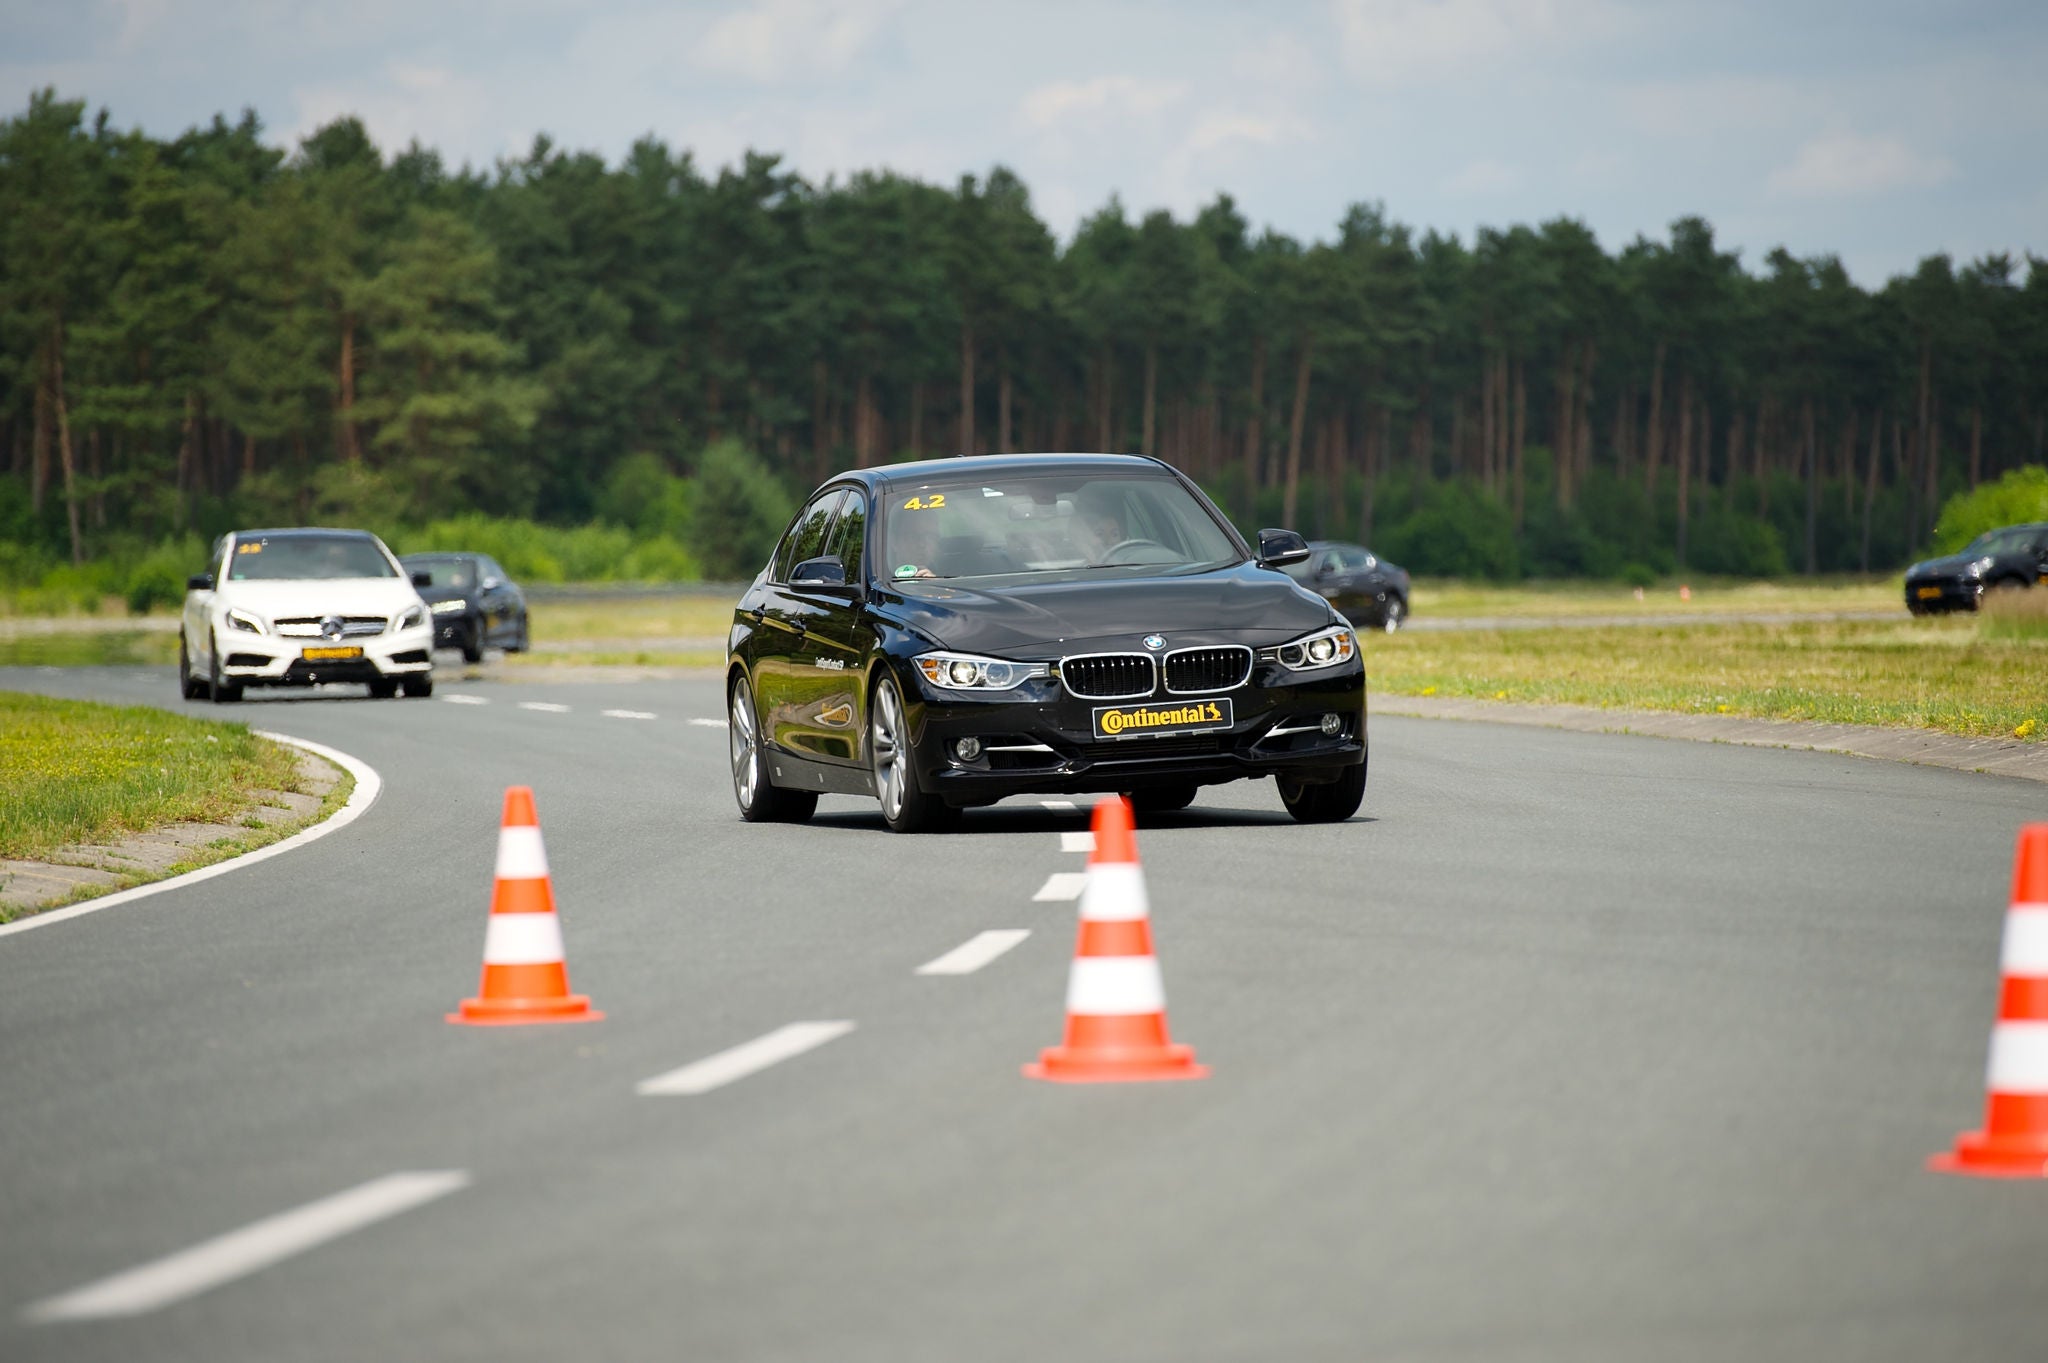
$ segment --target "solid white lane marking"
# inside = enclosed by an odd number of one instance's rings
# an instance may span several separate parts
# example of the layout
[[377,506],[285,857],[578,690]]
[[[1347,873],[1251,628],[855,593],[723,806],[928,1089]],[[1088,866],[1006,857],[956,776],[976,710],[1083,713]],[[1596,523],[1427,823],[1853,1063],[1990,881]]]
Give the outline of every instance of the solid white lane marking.
[[31,1306],[24,1316],[36,1323],[138,1315],[192,1297],[462,1188],[471,1181],[466,1170],[395,1173],[333,1196],[258,1222],[158,1260]]
[[689,725],[723,729],[727,727],[727,721],[719,719],[695,717],[688,721]]
[[632,720],[653,720],[658,717],[655,713],[650,712],[622,709],[606,709],[601,712],[603,716],[608,717]]
[[486,705],[490,703],[489,698],[465,693],[443,693],[440,698],[448,703],[471,705]]
[[1075,812],[1079,809],[1074,801],[1051,799],[1042,799],[1039,803],[1047,810],[1062,812]]
[[355,786],[345,806],[325,821],[261,849],[184,874],[61,909],[52,910],[0,926],[0,937],[43,927],[203,881],[295,849],[350,824],[372,805],[382,789],[379,774],[360,760],[323,745],[269,731],[251,731],[260,737],[305,749],[340,766],[354,777]]
[[691,1096],[700,1095],[807,1052],[855,1029],[852,1021],[815,1021],[792,1023],[746,1043],[641,1082],[635,1089],[641,1096]]
[[526,701],[528,702],[519,702],[519,708],[527,710],[548,713],[566,713],[570,710],[569,706],[555,703]]
[[1050,902],[1071,901],[1079,898],[1088,880],[1087,872],[1062,872],[1052,874],[1033,896],[1033,902]]
[[1019,944],[1030,935],[1029,930],[1021,929],[984,930],[960,946],[917,968],[918,975],[963,975],[975,972]]
[[1095,846],[1092,830],[1081,831],[1065,831],[1060,834],[1062,852],[1073,853],[1093,853]]

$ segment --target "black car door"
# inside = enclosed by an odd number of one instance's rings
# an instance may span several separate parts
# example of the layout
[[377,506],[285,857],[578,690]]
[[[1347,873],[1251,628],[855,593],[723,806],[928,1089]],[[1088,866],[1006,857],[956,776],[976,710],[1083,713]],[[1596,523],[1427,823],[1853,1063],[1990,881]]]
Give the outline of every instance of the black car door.
[[804,658],[817,675],[813,680],[813,730],[805,739],[810,754],[835,763],[852,764],[864,761],[865,701],[862,665],[872,641],[872,630],[865,624],[863,580],[868,517],[864,495],[851,489],[840,504],[822,554],[840,559],[844,583],[792,582],[789,589],[792,598],[804,604],[806,624]]
[[779,748],[806,755],[821,755],[818,739],[831,731],[817,720],[817,712],[830,707],[816,665],[817,645],[807,637],[814,623],[821,623],[826,610],[814,591],[794,589],[789,580],[798,564],[821,556],[837,510],[847,491],[835,486],[816,496],[801,513],[775,554],[768,578],[750,609],[756,629],[746,648],[753,672],[758,720],[765,738]]

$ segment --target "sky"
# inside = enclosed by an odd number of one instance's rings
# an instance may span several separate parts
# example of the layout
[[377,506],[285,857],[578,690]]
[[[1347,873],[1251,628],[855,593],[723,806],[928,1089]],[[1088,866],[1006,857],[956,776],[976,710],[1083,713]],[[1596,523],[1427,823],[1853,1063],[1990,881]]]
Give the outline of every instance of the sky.
[[1370,0],[533,0],[0,0],[0,110],[17,115],[44,86],[160,138],[250,108],[283,149],[337,116],[355,114],[388,153],[415,142],[482,171],[529,150],[537,133],[612,161],[650,134],[714,171],[752,149],[775,152],[811,181],[882,168],[943,184],[1005,164],[1026,182],[1038,212],[1063,239],[1115,194],[1133,216],[1162,207],[1182,218],[1226,192],[1250,221],[1306,241],[1330,238],[1349,204],[1377,200],[1396,222],[1470,238],[1477,228],[1578,217],[1613,251],[1695,213],[1755,272],[1778,245],[1800,256],[1836,255],[1870,288],[1939,251],[1965,261],[1993,252],[2048,254],[2048,5],[2031,0]]

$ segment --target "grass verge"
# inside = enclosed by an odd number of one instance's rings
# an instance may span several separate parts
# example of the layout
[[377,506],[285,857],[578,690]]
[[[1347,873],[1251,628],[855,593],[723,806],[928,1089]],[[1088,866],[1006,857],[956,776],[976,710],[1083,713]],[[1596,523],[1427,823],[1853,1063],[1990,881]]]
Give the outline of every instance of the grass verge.
[[298,790],[300,785],[295,755],[283,746],[255,738],[241,725],[195,720],[149,707],[121,707],[0,692],[0,843],[0,857],[30,859],[74,843],[103,841],[181,820],[226,824],[245,814],[255,803],[247,792],[256,789]]
[[1490,617],[1540,618],[1657,615],[1685,612],[1705,617],[1733,614],[1817,614],[1889,611],[1904,614],[1902,577],[1894,576],[1775,580],[1688,579],[1689,599],[1679,598],[1680,581],[1668,580],[1646,588],[1640,602],[1629,585],[1567,581],[1496,585],[1470,581],[1424,578],[1415,581],[1412,606],[1416,618],[1464,619]]
[[1927,619],[1804,621],[1783,624],[1703,623],[1698,625],[1496,630],[1364,636],[1372,689],[1381,693],[1452,696],[1933,729],[1968,736],[2048,740],[2048,596],[2043,599],[2039,618],[1992,607],[1982,615]]

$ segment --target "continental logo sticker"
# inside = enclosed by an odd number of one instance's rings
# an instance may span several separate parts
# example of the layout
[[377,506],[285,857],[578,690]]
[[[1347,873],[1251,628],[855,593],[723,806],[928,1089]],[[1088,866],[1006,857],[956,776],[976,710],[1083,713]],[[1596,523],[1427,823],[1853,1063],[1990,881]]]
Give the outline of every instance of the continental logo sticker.
[[1232,703],[1228,698],[1162,706],[1140,705],[1096,708],[1093,712],[1094,734],[1102,739],[1228,727],[1233,721]]

